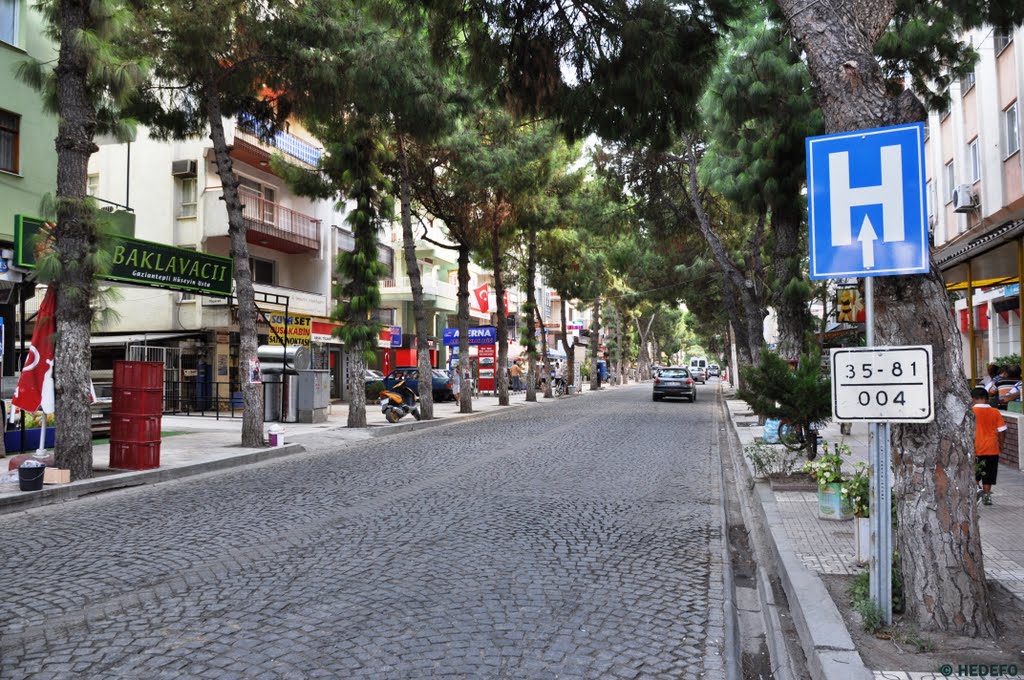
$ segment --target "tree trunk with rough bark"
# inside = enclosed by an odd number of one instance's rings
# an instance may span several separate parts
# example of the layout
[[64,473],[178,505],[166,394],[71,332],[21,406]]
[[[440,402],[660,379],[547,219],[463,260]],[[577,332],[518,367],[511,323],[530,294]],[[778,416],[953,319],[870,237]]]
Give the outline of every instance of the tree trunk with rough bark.
[[651,378],[651,358],[649,348],[650,329],[656,316],[656,312],[652,312],[651,316],[647,323],[645,329],[641,324],[641,317],[635,317],[634,320],[639,336],[640,347],[638,359],[638,369],[641,380],[646,380]]
[[351,382],[347,428],[363,428],[367,427],[366,408],[367,404],[365,382],[366,360],[361,349],[345,347],[347,364],[351,367]]
[[492,237],[491,249],[492,265],[497,311],[497,321],[496,325],[498,342],[496,363],[494,367],[495,377],[495,385],[500,406],[509,406],[508,375],[507,369],[508,359],[508,347],[507,310],[505,304],[505,287],[503,271],[503,250],[498,228],[496,226]]
[[570,337],[567,331],[567,324],[566,305],[568,298],[564,291],[559,291],[560,301],[560,312],[562,331],[562,341],[563,349],[566,355],[566,369],[564,375],[566,386],[575,385],[575,372],[573,347],[570,341]]
[[63,0],[58,4],[61,15],[59,56],[56,69],[57,83],[56,93],[59,122],[56,141],[57,163],[57,225],[54,233],[55,247],[61,266],[60,280],[51,283],[56,295],[56,331],[53,372],[56,407],[58,415],[55,442],[55,460],[59,467],[70,469],[72,480],[91,478],[93,473],[91,430],[91,396],[90,389],[92,298],[95,291],[94,277],[97,242],[95,220],[85,202],[89,157],[97,148],[93,141],[96,129],[96,112],[91,102],[88,83],[89,65],[78,36],[89,24],[89,2]]
[[548,352],[547,335],[545,325],[545,321],[538,308],[536,312],[537,323],[541,329],[541,351],[542,367],[544,383],[544,398],[553,398],[551,375],[550,357]]
[[[960,336],[950,309],[942,275],[934,265],[926,275],[875,278],[875,321],[878,345],[933,345],[935,422],[928,424],[897,424],[893,426],[894,493],[898,516],[896,539],[902,567],[907,617],[922,630],[943,630],[971,636],[992,636],[997,632],[986,586],[975,494],[973,440],[974,423],[963,366]],[[914,95],[905,89],[899,96],[891,96],[872,48],[894,15],[895,0],[846,3],[838,11],[831,5],[782,0],[777,3],[786,17],[791,31],[805,52],[817,100],[823,111],[828,132],[839,132],[922,121],[926,111]]]
[[596,298],[593,304],[593,317],[591,335],[590,341],[592,345],[592,370],[590,384],[590,389],[595,390],[599,389],[600,381],[598,370],[598,361],[600,357],[600,298]]
[[238,378],[243,399],[243,411],[241,441],[242,447],[255,448],[263,446],[263,385],[250,381],[249,366],[257,360],[258,341],[256,327],[257,312],[246,237],[247,227],[243,217],[243,207],[238,193],[239,181],[234,171],[226,140],[220,103],[220,96],[215,79],[211,74],[204,84],[206,92],[206,110],[218,173],[222,184],[223,196],[227,211],[231,255],[233,259],[235,290],[240,337]]
[[469,342],[468,337],[470,304],[469,303],[469,286],[470,274],[469,270],[470,250],[469,246],[460,243],[458,250],[458,290],[457,294],[458,306],[459,350],[460,392],[460,413],[472,413],[472,395],[471,364],[469,354]]
[[773,263],[775,288],[772,292],[772,304],[776,312],[779,336],[776,352],[786,359],[798,359],[805,350],[807,335],[812,321],[807,300],[796,290],[806,284],[801,265],[802,258],[799,249],[803,227],[800,210],[783,210],[777,208],[771,217],[772,230],[774,234]]
[[[400,179],[401,219],[403,235],[403,254],[412,292],[417,354],[417,368],[419,376],[431,376],[431,369],[427,321],[420,270],[417,258],[411,213],[411,186],[407,154],[403,135],[398,135]],[[420,389],[419,404],[421,418],[425,420],[433,419],[433,389]],[[419,385],[425,384],[421,379]]]
[[626,384],[627,380],[623,370],[623,350],[622,314],[620,306],[615,305],[613,309],[615,313],[614,329],[616,342],[616,384]]
[[535,226],[531,226],[528,234],[526,287],[527,299],[527,323],[524,331],[527,335],[528,358],[526,394],[524,399],[528,402],[536,402],[537,360],[536,341],[533,326],[533,320],[536,314],[537,307],[535,283],[537,267],[537,230]]

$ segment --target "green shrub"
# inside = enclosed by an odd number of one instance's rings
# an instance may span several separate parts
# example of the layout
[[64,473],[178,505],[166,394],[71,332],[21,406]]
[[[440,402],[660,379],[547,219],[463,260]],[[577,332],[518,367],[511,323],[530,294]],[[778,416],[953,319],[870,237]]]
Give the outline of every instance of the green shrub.
[[385,389],[385,384],[381,381],[374,381],[365,383],[365,394],[367,400],[373,400],[378,399],[381,391]]

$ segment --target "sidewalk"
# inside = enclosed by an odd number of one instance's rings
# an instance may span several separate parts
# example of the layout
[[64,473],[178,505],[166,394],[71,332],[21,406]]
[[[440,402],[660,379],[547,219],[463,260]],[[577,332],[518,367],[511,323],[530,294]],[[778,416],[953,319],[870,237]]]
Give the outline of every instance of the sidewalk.
[[[305,451],[302,441],[312,435],[330,432],[340,445],[490,415],[510,408],[535,407],[553,402],[557,399],[545,399],[540,391],[536,403],[525,402],[525,393],[510,394],[510,407],[499,406],[497,397],[492,395],[474,397],[472,414],[459,413],[459,405],[454,402],[434,404],[434,420],[417,422],[409,415],[396,424],[388,424],[376,403],[367,404],[367,428],[347,429],[348,404],[335,404],[329,407],[327,422],[316,424],[278,423],[285,431],[283,447],[241,448],[240,443],[241,418],[220,418],[196,416],[164,416],[161,423],[163,436],[160,453],[160,467],[152,470],[124,471],[109,468],[109,443],[96,444],[93,450],[94,478],[61,485],[45,485],[42,491],[21,492],[17,483],[0,484],[0,514],[20,511],[32,507],[70,500],[97,492],[180,478],[201,473],[260,462]],[[11,455],[0,459],[3,473],[7,470]],[[581,395],[589,394],[589,389],[585,386]],[[265,431],[274,423],[266,423]]]
[[[773,491],[758,484],[764,506],[772,506],[767,512],[777,520],[771,528],[780,558],[780,570],[785,569],[786,555],[780,554],[788,550],[793,565],[801,565],[816,575],[855,575],[865,570],[855,559],[854,530],[851,522],[834,521],[818,519],[817,494],[812,491]],[[988,578],[997,581],[1024,602],[1024,546],[1020,545],[1020,524],[1024,516],[1024,472],[1000,465],[998,482],[993,491],[994,505],[980,508],[980,523],[985,569]],[[843,468],[852,473],[853,463],[868,460],[868,424],[856,423],[850,435],[842,435],[838,424],[831,424],[821,433],[825,441],[846,443],[853,453]],[[741,448],[754,443],[763,433],[747,403],[727,397],[726,404],[733,427],[740,441]],[[935,673],[911,673],[876,669],[874,677],[899,680],[935,677]],[[818,612],[803,611],[809,629],[821,631],[824,623],[812,621]],[[784,581],[803,582],[797,574],[781,575]],[[791,598],[791,606],[798,607],[800,598]]]

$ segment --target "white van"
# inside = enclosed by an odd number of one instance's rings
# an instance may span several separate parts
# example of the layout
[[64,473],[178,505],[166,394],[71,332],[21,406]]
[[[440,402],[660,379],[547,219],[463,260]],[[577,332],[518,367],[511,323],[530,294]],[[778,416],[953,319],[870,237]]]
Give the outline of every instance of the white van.
[[707,357],[695,357],[690,360],[689,368],[694,380],[703,383],[707,380],[708,362]]

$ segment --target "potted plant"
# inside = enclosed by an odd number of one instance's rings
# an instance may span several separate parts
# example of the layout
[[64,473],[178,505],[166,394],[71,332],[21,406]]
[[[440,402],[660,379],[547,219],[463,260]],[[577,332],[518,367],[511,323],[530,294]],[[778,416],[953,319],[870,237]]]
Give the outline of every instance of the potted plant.
[[848,481],[843,477],[842,465],[844,458],[849,456],[851,452],[847,445],[840,443],[831,445],[823,441],[822,451],[816,458],[805,463],[803,470],[816,481],[818,488],[818,497],[819,517],[826,519],[844,520],[852,518],[853,512],[848,492],[844,493],[844,484]]
[[868,467],[866,463],[861,462],[854,465],[854,474],[843,485],[842,492],[849,501],[854,518],[856,558],[857,562],[861,564],[867,563],[870,559],[869,495],[870,491]]

